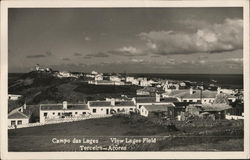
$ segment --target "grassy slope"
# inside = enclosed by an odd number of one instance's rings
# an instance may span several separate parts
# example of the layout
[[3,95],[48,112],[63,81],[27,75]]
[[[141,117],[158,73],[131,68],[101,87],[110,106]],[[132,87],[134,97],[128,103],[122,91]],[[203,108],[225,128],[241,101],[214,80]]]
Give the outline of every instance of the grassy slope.
[[[79,144],[53,144],[51,141],[52,138],[70,138],[97,137],[100,141],[99,145],[106,145],[110,144],[109,139],[110,136],[158,136],[177,135],[181,135],[184,137],[174,137],[166,139],[160,138],[157,144],[130,145],[127,147],[133,150],[153,150],[157,151],[170,150],[204,150],[208,149],[213,150],[242,150],[243,144],[242,136],[238,137],[237,136],[224,133],[225,129],[221,130],[220,135],[211,133],[207,137],[203,135],[198,135],[193,131],[199,131],[199,128],[194,128],[184,135],[181,127],[179,131],[174,131],[170,132],[168,129],[152,123],[152,122],[145,119],[136,118],[132,120],[126,117],[109,117],[111,118],[106,118],[90,120],[68,123],[56,124],[38,127],[9,130],[9,150],[12,151],[79,151]],[[218,128],[209,128],[209,132],[213,131],[218,132]]]
[[15,77],[9,80],[9,92],[11,93],[20,94],[24,96],[26,100],[27,104],[53,103],[60,103],[65,100],[74,103],[85,102],[88,100],[103,99],[110,96],[119,97],[124,94],[131,96],[135,96],[136,90],[141,87],[133,86],[101,86],[91,85],[83,81],[85,79],[65,78],[59,78],[55,77],[50,73],[45,73],[29,72],[19,77]]

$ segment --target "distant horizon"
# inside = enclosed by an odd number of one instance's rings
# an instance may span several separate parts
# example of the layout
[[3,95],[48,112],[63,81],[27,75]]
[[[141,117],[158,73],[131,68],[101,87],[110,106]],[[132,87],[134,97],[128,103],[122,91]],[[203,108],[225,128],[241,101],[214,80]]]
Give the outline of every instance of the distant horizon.
[[[146,73],[130,72],[126,72],[126,74],[170,74],[175,75],[173,74],[180,75],[245,75],[242,73],[222,73],[224,74],[220,73],[148,73],[150,72]],[[8,72],[8,74],[22,74],[29,73],[29,72]],[[124,72],[99,72],[97,73],[102,73],[106,74],[106,73],[108,74],[109,73],[124,74]],[[69,71],[72,73],[92,73],[90,72],[83,72],[73,71]],[[31,72],[33,71],[29,71]]]

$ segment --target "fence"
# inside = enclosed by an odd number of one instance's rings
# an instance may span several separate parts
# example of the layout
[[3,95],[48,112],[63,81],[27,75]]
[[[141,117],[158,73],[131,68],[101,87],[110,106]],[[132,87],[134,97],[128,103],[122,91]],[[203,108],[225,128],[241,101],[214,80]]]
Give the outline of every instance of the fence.
[[110,117],[113,115],[89,115],[87,116],[77,117],[73,117],[59,118],[51,119],[47,119],[45,123],[38,123],[40,122],[35,123],[31,123],[19,125],[15,126],[17,127],[13,126],[8,126],[8,129],[23,128],[32,127],[41,126],[49,124],[53,124],[62,123],[70,122],[79,121],[90,119],[99,118]]

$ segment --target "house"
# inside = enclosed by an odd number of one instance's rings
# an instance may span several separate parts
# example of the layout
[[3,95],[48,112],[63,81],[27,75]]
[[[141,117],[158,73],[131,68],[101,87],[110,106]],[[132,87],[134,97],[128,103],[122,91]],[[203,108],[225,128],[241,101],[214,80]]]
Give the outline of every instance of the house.
[[169,119],[174,119],[174,104],[164,104],[158,105],[154,104],[152,105],[142,105],[140,109],[140,115],[147,117],[159,117],[164,118],[162,117]]
[[78,78],[78,76],[66,71],[61,71],[59,72],[55,75],[59,78],[70,78],[70,77],[74,78]]
[[117,113],[123,113],[128,114],[135,111],[135,105],[133,101],[118,101],[112,100],[110,101],[90,101],[89,100],[88,105],[91,111],[92,116],[93,115],[109,115]]
[[24,112],[26,109],[26,104],[24,104],[24,106],[18,108],[11,111],[8,115],[8,126],[16,126],[26,124],[28,124],[30,120],[30,114],[28,112]]
[[151,85],[147,80],[147,78],[138,78],[139,82],[139,85],[142,86],[151,86]]
[[133,85],[139,85],[139,80],[138,80],[133,77],[126,77],[126,82],[129,82]]
[[[214,102],[217,95],[221,93],[219,91],[201,90],[195,90],[191,88],[188,90],[176,90],[172,91],[169,93],[167,93],[167,96],[176,97],[182,102],[189,102],[204,103],[210,103],[212,104]],[[231,101],[235,101],[236,97],[231,95],[228,95],[229,101],[231,98]]]
[[115,85],[120,86],[121,85],[125,85],[125,83],[123,82],[118,82],[106,80],[93,80],[95,81],[90,80],[89,82],[88,80],[88,84],[101,85]]
[[126,77],[126,82],[131,82],[135,80],[135,78],[133,77],[128,77],[130,76]]
[[236,94],[236,92],[232,89],[224,89],[226,88],[223,89],[219,87],[219,91],[222,93],[234,95],[232,94]]
[[121,81],[121,78],[117,76],[110,76],[109,79],[110,77],[110,81],[119,82]]
[[102,74],[96,74],[94,79],[97,81],[99,81],[103,80],[103,78]]
[[141,106],[146,105],[154,105],[152,104],[159,105],[169,104],[173,103],[166,100],[160,98],[162,97],[158,94],[156,94],[155,97],[136,97],[132,99],[136,105],[136,108],[139,110]]
[[147,96],[155,94],[157,90],[155,87],[144,87],[144,88],[136,90],[136,95],[149,95]]
[[90,111],[87,104],[68,104],[67,101],[62,102],[64,103],[58,104],[41,104],[40,107],[40,123],[44,123],[48,120],[59,118],[71,117],[75,117],[84,116],[90,114]]
[[229,114],[230,110],[232,107],[227,104],[222,104],[224,103],[219,104],[220,103],[216,104],[203,104],[202,107],[202,113],[204,114],[205,111],[207,114],[208,115],[212,115],[210,114],[214,115],[214,118],[217,119],[225,119],[226,115]]
[[8,99],[11,100],[15,101],[20,99],[21,97],[22,99],[22,95],[10,94],[8,94]]
[[91,74],[93,75],[97,75],[99,73],[95,71],[92,71]]
[[201,118],[207,118],[209,117],[215,119],[225,119],[225,115],[229,113],[229,111],[232,107],[227,104],[220,103],[216,104],[217,103],[213,104],[190,104],[190,105],[186,107],[186,113],[188,113],[190,115],[197,116]]

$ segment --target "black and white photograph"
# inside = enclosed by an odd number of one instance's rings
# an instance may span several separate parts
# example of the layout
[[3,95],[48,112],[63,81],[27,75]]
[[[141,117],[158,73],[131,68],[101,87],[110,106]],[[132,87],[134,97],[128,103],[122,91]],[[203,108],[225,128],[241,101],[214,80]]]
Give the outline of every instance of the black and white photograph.
[[203,6],[199,7],[171,6],[141,6],[109,6],[84,7],[84,2],[82,6],[66,7],[43,7],[7,7],[6,61],[7,66],[1,65],[1,71],[7,72],[6,97],[0,101],[6,101],[5,111],[6,119],[7,151],[12,153],[31,152],[89,152],[93,153],[100,152],[146,153],[155,152],[162,153],[183,152],[210,153],[227,152],[242,153],[246,151],[246,126],[249,114],[246,104],[249,99],[249,88],[245,87],[249,77],[246,73],[249,66],[244,64],[246,60],[244,40],[244,32],[245,28],[244,5],[226,6]]

